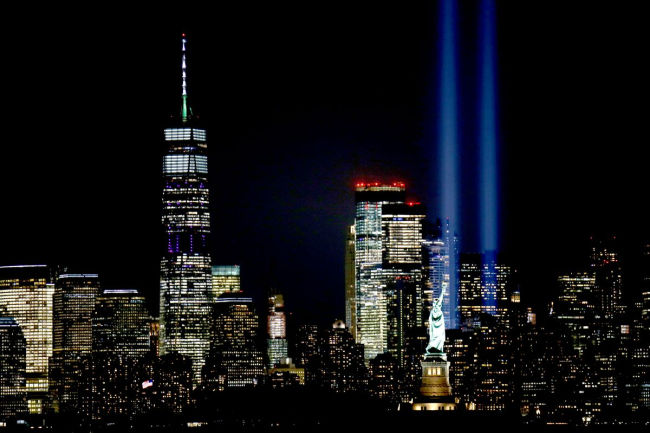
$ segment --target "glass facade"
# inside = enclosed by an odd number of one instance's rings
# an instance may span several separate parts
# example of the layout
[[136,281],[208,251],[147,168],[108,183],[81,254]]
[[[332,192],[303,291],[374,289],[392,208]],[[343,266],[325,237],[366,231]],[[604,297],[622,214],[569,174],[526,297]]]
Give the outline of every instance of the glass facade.
[[267,353],[269,361],[269,369],[284,362],[288,356],[288,344],[286,336],[286,315],[284,311],[284,303],[282,294],[274,294],[269,297],[269,308],[267,320]]
[[366,359],[371,359],[388,350],[388,328],[387,303],[385,288],[385,279],[382,265],[384,242],[384,234],[382,228],[382,212],[384,204],[395,203],[405,203],[405,187],[403,183],[386,184],[374,183],[357,183],[355,197],[356,204],[355,227],[355,282],[356,314],[356,341],[364,346],[364,355]]
[[13,318],[21,327],[26,343],[26,381],[28,409],[30,413],[38,414],[43,413],[48,404],[49,378],[49,360],[52,355],[52,304],[54,289],[54,285],[50,283],[50,272],[46,265],[0,266],[0,309],[4,309],[6,315]]
[[105,290],[97,299],[96,306],[92,318],[92,347],[93,353],[107,353],[137,358],[143,356],[151,350],[150,335],[151,319],[147,310],[145,298],[139,294],[137,290],[123,289],[121,290]]
[[215,299],[224,293],[237,292],[241,291],[240,272],[240,265],[218,265],[216,266],[212,266],[212,289],[211,296]]
[[99,292],[99,280],[97,274],[60,274],[57,279],[55,286],[53,300],[53,353],[50,379],[54,400],[61,412],[76,408],[78,395],[77,384],[81,372],[81,358],[92,351],[92,328],[91,321],[96,299]]
[[27,411],[26,400],[26,344],[25,339],[19,325],[12,317],[0,317],[0,420],[17,415],[23,414]]
[[161,262],[160,299],[161,353],[177,352],[192,359],[195,385],[200,381],[200,373],[209,348],[209,329],[213,284],[208,240],[210,233],[210,223],[206,131],[195,127],[187,102],[185,50],[186,41],[183,37],[182,71],[183,75],[183,105],[181,125],[165,129],[166,153],[163,158],[162,223],[165,234],[164,249]]
[[259,318],[255,311],[252,299],[235,294],[224,294],[214,301],[214,318],[211,330],[212,337],[211,342],[210,359],[205,371],[222,372],[225,376],[225,387],[230,388],[250,387],[258,385],[264,374],[264,365],[262,352],[258,348],[257,343],[259,324]]

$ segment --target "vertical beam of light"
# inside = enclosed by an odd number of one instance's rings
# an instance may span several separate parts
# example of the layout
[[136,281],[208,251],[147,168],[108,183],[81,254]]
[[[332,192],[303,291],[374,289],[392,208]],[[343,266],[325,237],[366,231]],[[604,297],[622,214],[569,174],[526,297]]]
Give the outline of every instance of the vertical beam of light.
[[457,82],[457,32],[456,28],[457,16],[456,0],[440,0],[439,20],[440,35],[439,50],[439,105],[438,109],[439,117],[438,140],[439,182],[441,202],[441,210],[443,218],[448,224],[443,230],[444,239],[448,249],[450,265],[450,273],[448,293],[449,316],[445,317],[448,328],[455,328],[459,327],[458,308],[458,263],[456,243],[456,236],[458,232],[459,202],[458,198],[459,184],[458,107]]
[[497,257],[499,230],[498,212],[499,202],[498,153],[496,71],[496,63],[495,0],[482,0],[480,5],[479,32],[480,103],[479,112],[479,188],[480,204],[479,208],[480,225],[480,239],[483,256],[483,304],[485,311],[491,314],[496,314],[496,283],[497,274],[495,268]]

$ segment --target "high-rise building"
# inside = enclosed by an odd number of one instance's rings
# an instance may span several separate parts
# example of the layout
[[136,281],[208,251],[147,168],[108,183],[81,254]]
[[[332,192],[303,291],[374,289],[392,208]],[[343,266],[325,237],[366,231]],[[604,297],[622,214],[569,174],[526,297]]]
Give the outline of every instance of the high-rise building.
[[21,329],[17,322],[11,317],[2,317],[0,308],[0,420],[22,414],[27,413],[26,396],[26,343]]
[[[485,263],[481,254],[465,254],[461,256],[459,283],[459,304],[461,323],[467,325],[478,318],[482,314],[494,315],[508,329],[509,325],[509,307],[513,290],[515,270],[510,266],[496,262]],[[485,302],[486,298],[490,298],[490,302]]]
[[109,353],[136,358],[140,357],[150,351],[150,327],[151,319],[147,310],[145,298],[133,289],[113,289],[104,291],[101,295],[97,297],[96,305],[92,317],[92,349],[94,353]]
[[[237,293],[224,293],[218,299],[214,300],[214,313],[211,329],[211,344],[209,357],[203,372],[212,372],[225,375],[225,387],[230,388],[236,388],[249,387],[258,385],[264,374],[264,365],[262,352],[258,349],[258,342],[259,318],[255,311],[252,298],[244,297]],[[210,380],[215,378],[206,378]]]
[[641,305],[642,311],[642,318],[649,327],[650,325],[650,243],[643,245],[642,257],[643,269],[641,293],[642,297]]
[[217,299],[222,293],[235,293],[241,291],[240,272],[240,265],[219,265],[217,266],[212,266],[211,270],[212,276],[212,288],[211,295],[212,299]]
[[344,270],[345,274],[345,309],[346,325],[355,340],[357,340],[356,325],[357,320],[356,317],[356,305],[355,274],[355,225],[351,225],[347,234],[345,244],[345,266]]
[[288,356],[288,345],[286,331],[287,324],[286,319],[286,315],[284,311],[284,302],[282,294],[272,294],[269,298],[269,307],[267,319],[267,353],[269,361],[269,368],[273,368],[276,365],[283,363]]
[[605,238],[591,238],[592,243],[591,260],[590,266],[591,270],[595,275],[595,290],[597,307],[602,317],[607,321],[611,321],[616,317],[620,317],[623,308],[622,301],[622,273],[618,243],[615,236]]
[[65,274],[59,275],[56,281],[53,298],[53,353],[50,372],[50,382],[54,399],[54,404],[58,404],[58,409],[63,412],[75,411],[78,400],[78,392],[77,388],[81,371],[81,361],[83,356],[92,352],[92,316],[99,291],[99,280],[97,274]]
[[314,374],[315,383],[325,389],[343,393],[364,391],[368,384],[368,372],[364,362],[363,348],[360,344],[356,343],[342,321],[339,320],[333,323],[332,328],[321,333],[318,354],[316,358]]
[[574,273],[557,277],[560,285],[560,293],[556,302],[553,306],[553,314],[559,322],[563,324],[569,332],[572,344],[579,357],[583,357],[595,335],[594,325],[596,316],[595,279],[592,273]]
[[390,204],[405,203],[405,185],[400,182],[389,184],[376,183],[357,183],[355,191],[356,212],[355,217],[355,287],[356,309],[356,341],[364,346],[364,355],[366,359],[370,359],[381,353],[387,352],[388,346],[388,325],[387,302],[385,290],[385,279],[382,265],[385,243],[385,236],[382,225],[383,206]]
[[442,289],[446,293],[443,305],[444,322],[447,329],[457,329],[460,325],[460,319],[458,285],[458,261],[457,238],[451,234],[448,220],[444,226],[440,223],[426,231],[422,242],[424,250],[424,269],[425,279],[423,293],[423,301],[425,309],[425,316],[430,310],[433,300],[438,297]]
[[176,352],[190,357],[193,363],[195,384],[200,381],[200,373],[208,351],[211,307],[211,295],[213,288],[208,240],[210,233],[210,224],[206,130],[197,128],[188,104],[186,62],[186,37],[182,36],[182,96],[181,121],[177,126],[163,130],[167,148],[163,159],[162,222],[165,234],[165,247],[161,262],[160,315],[163,353]]
[[50,271],[46,265],[0,266],[0,309],[4,309],[6,316],[14,318],[21,328],[26,342],[26,380],[28,409],[30,413],[37,414],[42,413],[49,404],[49,360],[52,355],[52,302],[54,290],[54,286],[51,282]]

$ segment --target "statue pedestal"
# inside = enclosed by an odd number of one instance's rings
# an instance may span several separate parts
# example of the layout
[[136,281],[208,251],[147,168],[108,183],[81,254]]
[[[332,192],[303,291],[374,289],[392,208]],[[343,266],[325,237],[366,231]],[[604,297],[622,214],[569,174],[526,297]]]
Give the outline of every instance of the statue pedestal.
[[415,400],[412,406],[412,410],[456,410],[456,404],[452,394],[452,390],[449,381],[449,363],[446,359],[445,353],[433,356],[428,354],[422,362],[422,373],[420,390],[420,394]]

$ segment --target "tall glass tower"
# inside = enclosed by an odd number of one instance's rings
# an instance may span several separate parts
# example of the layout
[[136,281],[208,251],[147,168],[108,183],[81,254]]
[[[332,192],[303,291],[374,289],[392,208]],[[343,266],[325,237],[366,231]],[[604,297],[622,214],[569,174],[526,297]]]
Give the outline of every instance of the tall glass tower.
[[384,233],[382,226],[382,210],[385,205],[405,202],[405,185],[400,182],[389,184],[383,184],[378,183],[357,183],[355,190],[356,211],[355,216],[355,250],[354,254],[355,264],[356,342],[364,345],[364,357],[369,360],[386,351],[388,347],[388,334],[389,326],[387,312],[387,302],[385,290],[385,280],[383,267]]
[[181,120],[178,126],[164,129],[164,137],[167,147],[162,166],[163,183],[162,198],[162,220],[165,244],[161,262],[161,284],[160,297],[162,344],[162,353],[177,352],[192,359],[195,385],[200,381],[200,372],[209,348],[210,294],[212,288],[211,259],[208,247],[208,238],[210,234],[210,223],[206,130],[197,128],[188,104],[186,54],[186,36],[182,36],[182,93]]

